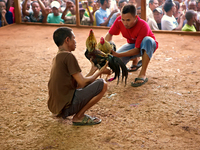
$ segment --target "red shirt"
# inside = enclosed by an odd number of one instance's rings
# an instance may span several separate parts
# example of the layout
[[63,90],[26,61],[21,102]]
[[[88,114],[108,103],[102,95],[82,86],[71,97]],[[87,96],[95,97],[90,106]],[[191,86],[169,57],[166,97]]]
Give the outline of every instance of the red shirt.
[[157,46],[156,45],[156,50],[158,47],[158,43],[155,38],[155,37],[150,28],[148,24],[143,20],[138,17],[138,21],[137,21],[136,25],[129,29],[125,28],[125,27],[122,22],[121,17],[120,15],[115,21],[113,25],[111,27],[109,31],[110,34],[113,35],[119,35],[120,31],[121,32],[123,37],[127,39],[127,42],[131,44],[132,43],[134,44],[135,42],[135,47],[138,48],[140,48],[141,43],[144,37],[148,36],[152,37],[155,41]]

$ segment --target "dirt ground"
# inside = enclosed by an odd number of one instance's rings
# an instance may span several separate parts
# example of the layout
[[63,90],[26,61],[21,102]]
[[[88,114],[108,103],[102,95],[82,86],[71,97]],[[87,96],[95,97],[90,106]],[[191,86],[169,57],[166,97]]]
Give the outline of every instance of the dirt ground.
[[[199,50],[200,37],[196,36],[155,33],[156,38],[159,43],[159,48],[153,56],[148,68],[147,75],[149,81],[144,85],[134,89],[130,84],[138,74],[140,70],[129,74],[127,85],[125,88],[123,82],[116,86],[116,81],[108,82],[108,90],[99,103],[90,109],[87,114],[96,116],[102,118],[102,123],[95,126],[85,126],[81,127],[73,126],[70,117],[65,120],[56,118],[51,114],[47,107],[48,92],[47,85],[49,78],[52,60],[57,52],[57,48],[52,39],[52,35],[57,27],[25,25],[18,25],[14,24],[6,27],[0,28],[0,35],[1,39],[0,46],[0,146],[2,150],[11,149],[35,149],[88,150],[110,150],[118,149],[123,150],[134,149],[152,149],[181,150],[185,149],[192,150],[200,150],[200,48]],[[76,51],[72,52],[76,55],[84,75],[90,70],[90,62],[84,57],[85,45],[85,41],[88,35],[90,29],[72,28],[76,36],[77,46]],[[107,29],[93,29],[97,39],[106,34]],[[118,48],[126,42],[121,36],[114,36],[114,40]]]

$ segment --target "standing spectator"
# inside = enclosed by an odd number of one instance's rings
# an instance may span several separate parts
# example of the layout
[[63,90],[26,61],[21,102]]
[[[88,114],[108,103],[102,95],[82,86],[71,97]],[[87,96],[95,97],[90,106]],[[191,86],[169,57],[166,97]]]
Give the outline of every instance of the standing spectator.
[[[27,6],[28,0],[25,0],[25,1],[22,6],[22,11],[24,16],[28,16],[30,18],[30,22],[38,22],[42,23],[43,21],[43,24],[46,20],[45,18],[46,14],[45,7],[43,3],[42,4],[41,0],[33,1],[31,4],[33,12],[29,12],[31,11],[27,10]],[[40,11],[41,9],[42,11],[42,12]]]
[[176,6],[174,2],[171,0],[166,0],[165,4],[164,5],[164,9],[166,13],[165,16],[164,14],[161,20],[161,26],[162,30],[181,30],[182,28],[185,17],[186,16],[182,15],[180,17],[180,21],[179,25],[178,23],[174,16],[173,15],[176,10]]
[[[93,20],[94,22],[93,16],[91,12],[89,10],[88,2],[85,1],[84,4],[85,4],[87,9],[89,13],[89,15],[90,17],[85,16],[84,13],[85,15],[85,10],[82,6],[82,3],[79,3],[79,7],[80,23],[82,25],[93,25]],[[65,24],[76,24],[76,15],[68,16],[66,16],[66,14],[68,10],[73,3],[73,2],[68,1],[67,3],[66,1],[66,8],[63,13],[62,16],[62,18],[65,22]],[[74,9],[76,10],[75,6]],[[72,11],[71,13],[73,13]]]
[[127,4],[127,0],[119,0],[118,5],[118,7],[119,11],[113,14],[110,20],[109,25],[110,26],[111,26],[119,15],[121,15],[121,10],[124,5]]
[[189,31],[196,32],[196,30],[194,24],[196,21],[196,17],[197,15],[194,10],[188,10],[185,15],[185,16],[187,20],[187,22],[182,29],[182,31]]
[[180,5],[178,1],[174,1],[174,2],[176,6],[176,11],[173,13],[175,14],[173,14],[179,24],[180,17],[180,13],[181,15],[180,10]]
[[192,10],[197,11],[197,5],[196,0],[191,0],[188,4],[188,10]]
[[15,23],[15,17],[14,4],[14,0],[7,0],[7,2],[6,11],[10,11],[12,13],[13,17],[13,23]]
[[163,4],[165,0],[158,0],[158,4],[159,6],[163,5]]
[[117,9],[113,10],[110,14],[110,16],[106,10],[106,9],[110,7],[110,4],[111,0],[100,0],[101,6],[99,9],[100,10],[97,10],[95,14],[97,26],[109,26],[109,23],[110,19],[115,12],[117,12]]
[[0,0],[0,27],[5,26],[9,24],[12,24],[13,22],[13,17],[11,12],[10,11],[6,11],[6,2],[4,0]]
[[54,23],[58,24],[61,23],[61,24],[65,22],[63,21],[65,20],[61,19],[61,15],[63,14],[59,13],[60,5],[61,4],[57,1],[53,1],[51,4],[52,13],[48,14],[47,18],[46,22],[47,20],[47,23]]
[[150,0],[149,3],[149,8],[151,9],[152,13],[154,9],[159,6],[158,0]]
[[155,20],[159,29],[160,31],[161,29],[161,20],[163,16],[163,12],[161,8],[159,7],[156,8],[156,10],[155,8],[153,12]]

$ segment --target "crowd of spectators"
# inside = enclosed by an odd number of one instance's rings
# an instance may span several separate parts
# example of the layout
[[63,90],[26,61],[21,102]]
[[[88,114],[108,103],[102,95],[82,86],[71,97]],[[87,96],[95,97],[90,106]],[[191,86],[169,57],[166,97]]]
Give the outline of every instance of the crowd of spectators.
[[[199,31],[200,29],[200,0],[176,0],[178,1],[170,0],[146,0],[147,5],[146,10],[147,22],[152,30],[166,30]],[[45,23],[68,24],[76,24],[76,7],[75,0],[21,0],[21,10],[22,22],[34,22]],[[122,7],[128,3],[135,5],[137,9],[137,13],[140,18],[141,16],[141,0],[83,0],[79,0],[79,15],[81,25],[98,26],[105,26],[109,27],[113,24],[117,17],[121,15],[120,10],[121,12]],[[0,0],[0,27],[3,26],[14,23],[15,22],[14,7],[14,0]]]

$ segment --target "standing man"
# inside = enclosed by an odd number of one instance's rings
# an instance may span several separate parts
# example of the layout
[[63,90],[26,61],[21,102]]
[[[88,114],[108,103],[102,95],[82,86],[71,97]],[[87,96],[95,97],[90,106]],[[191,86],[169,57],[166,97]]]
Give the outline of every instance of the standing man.
[[65,21],[61,18],[62,14],[59,12],[60,8],[60,3],[58,1],[54,1],[49,5],[51,5],[52,13],[49,13],[46,20],[48,22],[46,23],[50,23],[63,24],[64,22]]
[[159,6],[158,0],[150,0],[149,3],[149,7],[153,13],[153,10]]
[[127,39],[127,43],[125,44],[117,50],[117,52],[112,51],[112,54],[117,57],[121,57],[122,60],[126,65],[131,59],[142,56],[142,68],[137,78],[135,78],[135,81],[131,83],[131,86],[136,87],[140,86],[147,82],[149,80],[146,76],[146,71],[150,60],[153,54],[158,47],[158,44],[153,33],[148,25],[145,21],[141,19],[137,16],[136,8],[134,5],[126,4],[122,9],[122,15],[118,17],[114,23],[109,30],[110,31],[106,34],[105,38],[107,41],[111,41],[113,35],[119,35],[121,31],[122,36]]
[[114,13],[118,11],[119,10],[115,9],[110,13],[110,16],[108,13],[106,9],[110,7],[111,0],[100,0],[101,8],[100,6],[99,10],[97,10],[95,14],[96,22],[97,26],[109,26],[110,19]]

